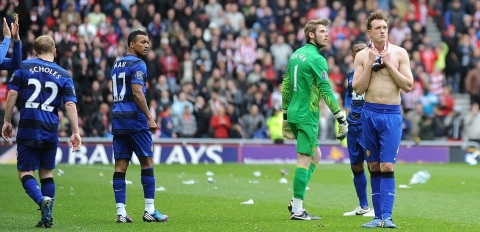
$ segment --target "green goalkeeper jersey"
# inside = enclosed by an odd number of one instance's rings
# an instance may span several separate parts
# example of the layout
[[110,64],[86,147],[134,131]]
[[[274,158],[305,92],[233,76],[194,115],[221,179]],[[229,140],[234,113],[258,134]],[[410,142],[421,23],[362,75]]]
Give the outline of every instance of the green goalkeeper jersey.
[[318,48],[314,44],[307,43],[306,45],[296,50],[290,57],[284,79],[282,85],[282,108],[287,110],[287,119],[289,123],[297,123],[318,125],[320,114],[319,103],[321,96],[329,108],[334,114],[341,110],[336,99],[334,96],[328,76],[328,69],[326,59],[320,53]]

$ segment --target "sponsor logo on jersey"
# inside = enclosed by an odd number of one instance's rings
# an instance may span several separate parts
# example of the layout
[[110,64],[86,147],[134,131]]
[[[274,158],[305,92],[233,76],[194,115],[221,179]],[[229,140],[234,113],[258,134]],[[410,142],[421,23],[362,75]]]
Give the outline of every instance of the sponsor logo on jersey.
[[329,79],[328,74],[326,71],[323,71],[322,74],[322,79],[327,80]]

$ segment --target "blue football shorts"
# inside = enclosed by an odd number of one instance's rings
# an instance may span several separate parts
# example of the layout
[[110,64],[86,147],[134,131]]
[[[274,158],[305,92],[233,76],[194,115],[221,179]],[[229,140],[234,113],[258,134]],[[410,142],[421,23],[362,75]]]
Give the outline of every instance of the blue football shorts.
[[362,126],[360,125],[353,125],[349,124],[348,128],[347,139],[347,146],[349,154],[350,162],[351,165],[362,163],[365,161],[365,155],[364,137],[362,131]]
[[147,130],[143,130],[128,134],[114,135],[113,139],[113,143],[114,159],[131,159],[134,152],[137,157],[144,156],[149,157],[153,157],[153,146],[152,133]]
[[367,162],[373,162],[378,161],[382,163],[388,162],[392,163],[396,163],[396,157],[398,153],[402,132],[402,117],[400,109],[400,105],[389,105],[365,102],[362,112],[361,117],[362,128],[365,142],[365,153]]
[[49,169],[55,169],[56,165],[56,159],[57,147],[47,148],[30,147],[25,145],[17,144],[17,170],[22,171],[34,171],[40,168]]

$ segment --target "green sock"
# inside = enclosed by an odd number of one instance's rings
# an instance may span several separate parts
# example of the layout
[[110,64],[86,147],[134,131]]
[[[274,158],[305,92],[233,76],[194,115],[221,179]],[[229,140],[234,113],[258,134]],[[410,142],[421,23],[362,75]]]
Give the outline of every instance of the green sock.
[[306,188],[308,181],[308,175],[309,171],[305,168],[301,167],[296,167],[295,172],[293,183],[294,197],[295,198],[303,200],[305,194]]
[[308,181],[310,181],[312,175],[317,165],[313,162],[311,162],[310,165],[308,172]]

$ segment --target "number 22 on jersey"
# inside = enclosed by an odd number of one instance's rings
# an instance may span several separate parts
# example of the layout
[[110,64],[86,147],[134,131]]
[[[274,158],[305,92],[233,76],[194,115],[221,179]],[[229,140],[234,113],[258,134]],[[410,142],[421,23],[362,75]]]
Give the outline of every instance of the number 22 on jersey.
[[41,110],[49,112],[53,111],[55,107],[50,105],[55,99],[58,93],[58,87],[55,82],[50,81],[46,81],[44,87],[47,88],[51,89],[51,95],[46,99],[44,103],[33,102],[38,98],[38,97],[42,89],[42,84],[38,79],[34,79],[32,78],[28,80],[28,85],[33,85],[35,88],[33,93],[27,100],[25,104],[25,108],[37,109],[40,105],[41,106]]

